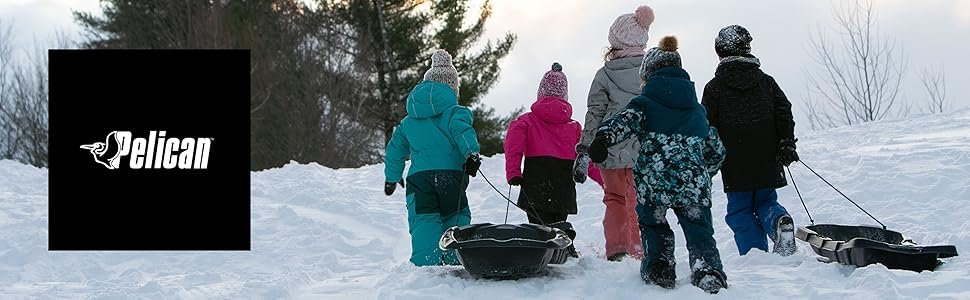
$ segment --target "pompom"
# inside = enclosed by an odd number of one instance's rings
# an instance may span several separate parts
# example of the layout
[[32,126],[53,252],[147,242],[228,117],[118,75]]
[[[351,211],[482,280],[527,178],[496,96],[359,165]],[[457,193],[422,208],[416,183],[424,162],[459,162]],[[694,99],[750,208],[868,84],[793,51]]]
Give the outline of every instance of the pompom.
[[554,62],[551,68],[552,71],[558,72],[562,72],[562,66],[558,62]]
[[433,54],[431,58],[432,62],[432,66],[448,66],[452,65],[452,57],[447,51],[442,49],[437,49]]
[[659,49],[664,51],[673,52],[677,50],[678,48],[678,42],[676,38],[677,37],[671,36],[664,36],[659,43],[658,47]]
[[651,7],[646,5],[642,5],[637,8],[635,12],[634,17],[638,25],[645,28],[649,28],[654,21],[655,17],[654,12]]

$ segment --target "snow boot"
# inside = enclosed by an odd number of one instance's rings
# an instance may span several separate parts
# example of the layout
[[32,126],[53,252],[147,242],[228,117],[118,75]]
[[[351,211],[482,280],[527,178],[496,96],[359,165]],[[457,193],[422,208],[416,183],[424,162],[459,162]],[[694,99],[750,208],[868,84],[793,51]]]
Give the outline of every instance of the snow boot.
[[573,227],[572,224],[566,221],[562,221],[549,224],[547,226],[561,230],[566,233],[569,238],[574,242],[571,244],[566,248],[566,251],[570,257],[579,258],[580,254],[578,250],[576,250],[575,246],[576,232]]
[[644,281],[648,283],[652,283],[666,289],[674,289],[676,281],[675,263],[666,261],[661,259],[654,262],[647,274],[641,274]]
[[567,247],[567,251],[569,256],[575,258],[579,258],[580,256],[580,254],[578,250],[576,250],[575,246],[571,244]]
[[727,289],[726,276],[722,271],[711,268],[705,268],[705,269],[697,271],[692,274],[692,284],[710,294],[717,294],[722,289]]
[[625,256],[627,256],[627,253],[625,252],[620,252],[608,256],[607,259],[608,261],[617,262],[622,261]]
[[795,240],[793,219],[788,215],[783,215],[776,220],[775,225],[775,230],[772,236],[772,239],[774,243],[773,252],[783,256],[790,256],[796,252],[796,244]]

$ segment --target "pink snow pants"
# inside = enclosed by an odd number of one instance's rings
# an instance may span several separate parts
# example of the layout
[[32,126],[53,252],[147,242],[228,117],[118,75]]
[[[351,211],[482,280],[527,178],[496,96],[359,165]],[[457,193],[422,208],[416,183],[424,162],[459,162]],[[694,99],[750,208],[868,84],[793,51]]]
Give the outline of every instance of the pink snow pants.
[[603,223],[606,242],[606,256],[624,252],[636,258],[641,258],[643,253],[637,215],[635,211],[636,204],[638,203],[634,187],[632,167],[624,169],[602,169],[601,173],[604,181],[604,197],[603,201],[606,207]]

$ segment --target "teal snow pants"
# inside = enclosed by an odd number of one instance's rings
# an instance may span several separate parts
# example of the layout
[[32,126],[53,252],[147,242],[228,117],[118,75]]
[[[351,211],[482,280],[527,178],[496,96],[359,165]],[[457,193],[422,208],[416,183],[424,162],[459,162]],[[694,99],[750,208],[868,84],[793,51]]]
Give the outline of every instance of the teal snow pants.
[[410,261],[417,266],[446,265],[459,265],[455,250],[444,252],[438,248],[438,243],[441,236],[446,229],[455,226],[470,225],[471,215],[465,191],[469,182],[469,176],[462,171],[454,170],[429,170],[415,173],[407,177],[406,192],[409,230],[411,237],[412,252]]

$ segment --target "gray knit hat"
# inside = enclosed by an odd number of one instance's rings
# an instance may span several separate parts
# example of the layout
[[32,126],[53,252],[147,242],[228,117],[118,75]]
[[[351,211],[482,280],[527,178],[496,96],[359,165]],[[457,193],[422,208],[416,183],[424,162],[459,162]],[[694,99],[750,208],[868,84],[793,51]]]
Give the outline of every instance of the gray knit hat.
[[660,40],[659,46],[648,50],[644,56],[639,72],[640,77],[645,80],[649,77],[651,73],[659,69],[672,66],[681,67],[681,57],[677,51],[678,47],[677,39],[673,36],[667,36]]
[[459,75],[452,62],[452,57],[446,50],[438,49],[433,53],[431,58],[432,62],[431,68],[427,70],[424,76],[424,80],[434,81],[444,83],[453,88],[457,94],[460,84]]

